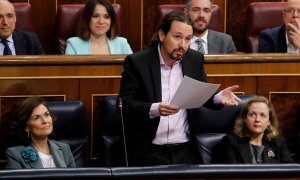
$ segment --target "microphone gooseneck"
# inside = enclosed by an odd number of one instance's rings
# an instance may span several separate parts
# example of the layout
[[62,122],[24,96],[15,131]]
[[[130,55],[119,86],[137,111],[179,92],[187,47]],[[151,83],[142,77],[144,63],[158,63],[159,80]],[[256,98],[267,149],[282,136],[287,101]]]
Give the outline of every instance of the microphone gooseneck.
[[128,168],[128,163],[127,150],[126,143],[125,130],[124,126],[123,113],[123,108],[122,99],[120,98],[118,98],[118,106],[120,110],[121,121],[122,125],[122,129],[123,139],[124,147],[125,157],[126,165]]

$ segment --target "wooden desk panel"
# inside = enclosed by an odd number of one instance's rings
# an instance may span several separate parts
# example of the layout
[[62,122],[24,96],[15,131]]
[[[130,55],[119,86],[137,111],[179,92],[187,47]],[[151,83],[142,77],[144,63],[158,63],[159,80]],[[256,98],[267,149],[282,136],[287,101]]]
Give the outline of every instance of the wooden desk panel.
[[125,56],[115,55],[111,56],[101,55],[90,56],[90,55],[83,56],[65,55],[52,55],[48,56],[24,56],[0,57],[0,78],[53,78],[57,79],[62,78],[97,78],[105,76],[120,76],[123,69],[123,60]]
[[210,83],[221,84],[219,90],[221,90],[227,87],[234,85],[239,85],[239,89],[237,91],[238,93],[243,94],[256,94],[257,90],[257,77],[255,76],[221,76],[210,76],[209,74],[208,78],[208,82]]
[[[123,69],[123,60],[125,56],[61,56],[53,55],[51,56],[22,56],[0,57],[0,98],[7,101],[1,101],[1,119],[4,112],[8,110],[10,106],[3,102],[16,102],[20,101],[20,96],[41,95],[46,97],[50,100],[60,99],[69,100],[81,100],[85,104],[87,113],[91,144],[91,159],[98,159],[97,146],[97,126],[100,120],[101,104],[104,97],[118,94],[120,80]],[[300,85],[299,81],[300,71],[300,57],[296,54],[237,54],[233,55],[205,55],[205,67],[209,82],[221,84],[221,89],[236,84],[241,85],[237,92],[238,94],[256,94],[263,95],[271,99],[278,114],[279,119],[281,123],[281,127],[284,135],[288,137],[289,142],[293,143],[291,132],[295,130],[296,114],[299,110],[300,94]],[[284,102],[285,106],[281,106],[280,102]],[[0,138],[4,138],[4,134],[0,134]],[[0,157],[3,161],[3,151]]]

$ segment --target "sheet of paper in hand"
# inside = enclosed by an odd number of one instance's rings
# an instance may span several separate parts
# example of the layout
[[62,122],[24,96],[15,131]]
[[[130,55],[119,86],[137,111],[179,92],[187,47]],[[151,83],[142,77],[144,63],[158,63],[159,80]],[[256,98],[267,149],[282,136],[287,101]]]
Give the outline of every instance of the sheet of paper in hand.
[[189,109],[201,107],[218,89],[220,86],[220,84],[216,84],[206,83],[196,80],[185,75],[182,81],[174,95],[170,103],[178,106],[182,109]]

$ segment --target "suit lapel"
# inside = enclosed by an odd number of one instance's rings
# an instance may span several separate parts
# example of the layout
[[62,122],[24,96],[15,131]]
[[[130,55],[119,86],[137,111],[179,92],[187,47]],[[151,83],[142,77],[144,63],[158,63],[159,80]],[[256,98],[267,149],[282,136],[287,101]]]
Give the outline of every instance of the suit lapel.
[[[43,167],[40,157],[37,157],[39,158],[35,161],[28,164],[31,168],[40,169],[38,168],[43,168]],[[36,148],[32,145],[29,145],[34,149]],[[38,153],[37,150],[36,153]]]
[[40,158],[39,156],[38,160],[33,162],[28,165],[32,166],[30,167],[36,169],[43,168],[43,166]]
[[252,163],[252,157],[249,145],[249,141],[245,138],[243,138],[239,140],[241,141],[241,142],[239,146],[240,150],[240,153],[242,158],[245,163]]
[[218,52],[218,47],[219,47],[217,43],[216,41],[215,43],[215,39],[213,34],[214,32],[208,29],[207,41],[208,43],[207,42],[208,48],[208,54],[212,54],[216,52]]
[[267,163],[277,163],[275,162],[279,163],[278,160],[278,156],[277,158],[278,154],[276,150],[275,152],[275,149],[270,142],[264,141],[264,148],[265,146],[263,153],[264,162]]
[[287,47],[285,29],[285,25],[283,25],[279,30],[279,36],[278,47],[278,51],[281,52],[287,52]]
[[186,60],[187,58],[185,55],[182,60],[182,69],[183,75],[185,75],[191,77],[190,71],[191,73],[190,68],[190,64],[188,60]]
[[26,44],[25,42],[27,41],[23,40],[23,36],[19,33],[16,31],[14,31],[13,34],[13,38],[16,54],[17,55],[22,54],[26,54]]
[[153,54],[151,57],[150,68],[152,76],[153,85],[156,98],[156,102],[158,102],[162,101],[161,82],[161,77],[160,64],[157,46],[156,45],[154,49],[153,47],[152,55]]
[[54,161],[57,168],[63,168],[67,167],[66,162],[65,164],[64,157],[62,151],[62,149],[58,146],[51,140],[49,140],[49,144],[52,156],[53,156]]
[[[195,59],[195,55],[194,57],[190,51],[195,51],[193,50],[189,48],[188,48],[186,53],[183,57],[182,62],[181,60],[182,65],[182,69],[183,75],[185,75],[197,80],[200,80],[200,74],[195,73],[194,68],[195,70],[194,66],[195,66],[193,62],[194,61],[198,61],[198,59]],[[196,72],[201,72],[197,70]]]

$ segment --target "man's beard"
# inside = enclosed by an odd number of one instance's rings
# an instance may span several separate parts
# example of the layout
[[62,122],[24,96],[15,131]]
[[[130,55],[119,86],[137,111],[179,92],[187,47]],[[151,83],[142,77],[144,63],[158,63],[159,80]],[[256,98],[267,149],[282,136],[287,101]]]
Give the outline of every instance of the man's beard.
[[[181,58],[185,55],[186,51],[182,48],[176,48],[178,49],[173,49],[173,51],[167,55],[171,58],[170,59],[177,61],[179,61],[183,59]],[[180,56],[175,57],[176,50],[177,51],[181,51],[182,53],[182,55]]]
[[[196,20],[192,22],[194,23],[191,25],[193,25],[193,29],[194,33],[202,34],[204,32],[208,29],[208,23],[204,18],[200,17],[196,18],[198,19],[194,19]],[[206,25],[202,28],[195,27],[197,26],[195,25],[197,21],[203,21],[205,24]]]

